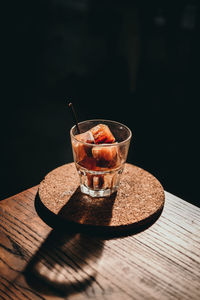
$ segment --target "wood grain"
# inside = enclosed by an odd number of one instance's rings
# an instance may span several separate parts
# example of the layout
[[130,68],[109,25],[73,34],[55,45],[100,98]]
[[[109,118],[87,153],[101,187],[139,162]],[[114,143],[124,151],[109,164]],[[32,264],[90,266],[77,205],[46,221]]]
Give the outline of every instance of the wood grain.
[[165,192],[166,199],[164,209],[160,218],[149,228],[137,234],[121,238],[110,239],[68,231],[64,228],[58,231],[47,226],[38,216],[34,206],[38,187],[35,187],[0,202],[0,299],[99,299],[200,299],[200,209],[176,197],[169,193]]

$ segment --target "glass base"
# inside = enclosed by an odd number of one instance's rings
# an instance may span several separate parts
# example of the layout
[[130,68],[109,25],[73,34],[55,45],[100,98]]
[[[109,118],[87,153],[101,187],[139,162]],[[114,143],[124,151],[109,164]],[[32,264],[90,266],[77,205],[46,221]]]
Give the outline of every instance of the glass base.
[[111,194],[115,193],[117,191],[117,187],[112,189],[107,189],[93,190],[89,188],[82,184],[80,184],[80,188],[82,193],[86,194],[92,197],[107,197],[111,196]]

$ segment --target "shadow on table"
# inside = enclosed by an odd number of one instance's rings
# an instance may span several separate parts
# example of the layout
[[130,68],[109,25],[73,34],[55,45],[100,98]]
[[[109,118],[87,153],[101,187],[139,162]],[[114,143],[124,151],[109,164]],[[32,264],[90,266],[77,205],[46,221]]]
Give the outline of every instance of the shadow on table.
[[[96,281],[96,266],[101,255],[104,245],[104,238],[85,233],[85,231],[80,233],[79,226],[72,222],[64,222],[65,218],[72,216],[78,222],[82,222],[91,218],[98,217],[101,213],[105,204],[105,198],[99,199],[98,209],[94,209],[92,215],[90,210],[84,212],[83,205],[86,201],[90,201],[90,197],[82,197],[78,188],[68,202],[60,211],[56,216],[47,209],[42,203],[37,194],[35,201],[35,207],[38,214],[43,220],[46,223],[53,228],[49,235],[36,253],[32,258],[24,271],[25,278],[29,286],[38,292],[44,294],[64,297],[85,291],[87,296],[94,291],[90,290],[90,286],[96,284],[100,290],[100,287]],[[115,194],[107,200],[106,213],[104,209],[104,225],[109,224],[112,214],[112,208],[115,198]],[[77,214],[77,207],[79,207],[79,211]]]
[[[107,226],[110,222],[112,215],[112,208],[115,200],[116,194],[108,198],[99,198],[95,200],[95,205],[90,197],[82,194],[78,188],[74,193],[66,204],[62,208],[57,215],[48,210],[44,205],[37,194],[35,200],[35,207],[38,214],[44,222],[53,228],[49,235],[37,252],[32,258],[28,264],[24,272],[26,280],[30,287],[43,294],[65,297],[75,293],[85,292],[87,296],[91,293],[94,293],[94,285],[101,290],[100,286],[96,280],[96,276],[98,268],[98,262],[102,254],[104,243],[106,239],[115,238],[137,233],[151,226],[157,219],[161,213],[161,211],[145,222],[132,226],[118,227]],[[84,223],[93,223],[96,220],[95,226],[81,224]]]
[[99,239],[91,238],[79,233],[61,232],[57,230],[52,230],[48,237],[28,264],[24,272],[26,280],[29,286],[41,294],[52,295],[62,297],[66,297],[72,294],[80,293],[87,290],[90,294],[89,287],[95,282],[96,270],[90,266],[96,264],[101,255],[103,247],[103,241]]

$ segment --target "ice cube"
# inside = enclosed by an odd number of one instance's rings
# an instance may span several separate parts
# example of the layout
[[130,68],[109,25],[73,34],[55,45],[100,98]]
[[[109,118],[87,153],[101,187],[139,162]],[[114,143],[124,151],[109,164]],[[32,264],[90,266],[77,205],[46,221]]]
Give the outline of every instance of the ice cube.
[[76,140],[74,138],[72,141],[72,146],[74,151],[75,157],[75,161],[78,162],[84,160],[87,156],[91,155],[91,147],[84,144],[82,143],[90,143],[90,144],[94,143],[94,139],[92,133],[89,131],[82,133],[75,136]]
[[96,159],[97,163],[98,166],[105,167],[113,167],[118,165],[119,163],[120,158],[118,153],[118,151],[119,153],[117,144],[116,146],[112,145],[114,146],[94,146],[92,149],[92,156]]
[[94,141],[96,144],[105,143],[111,143],[115,142],[115,138],[107,125],[103,124],[98,124],[98,125],[90,129],[91,134],[92,133],[94,140]]
[[75,134],[75,138],[79,141],[86,143],[94,143],[94,138],[91,132],[92,131],[86,131],[86,132],[76,135]]

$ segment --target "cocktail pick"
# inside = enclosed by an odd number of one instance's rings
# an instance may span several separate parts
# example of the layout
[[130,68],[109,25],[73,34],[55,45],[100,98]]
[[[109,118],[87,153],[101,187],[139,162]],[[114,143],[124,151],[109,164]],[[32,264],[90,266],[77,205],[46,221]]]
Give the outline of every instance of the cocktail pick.
[[74,109],[74,107],[72,103],[73,102],[68,101],[68,105],[71,110],[72,114],[72,116],[76,125],[77,130],[80,135],[80,129],[78,123],[77,115]]

